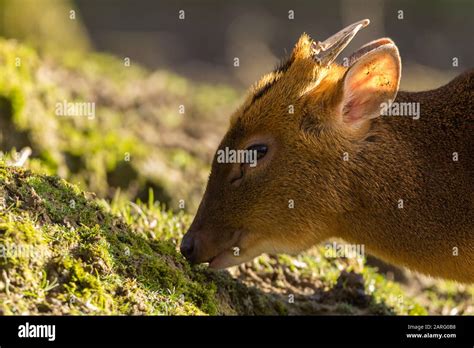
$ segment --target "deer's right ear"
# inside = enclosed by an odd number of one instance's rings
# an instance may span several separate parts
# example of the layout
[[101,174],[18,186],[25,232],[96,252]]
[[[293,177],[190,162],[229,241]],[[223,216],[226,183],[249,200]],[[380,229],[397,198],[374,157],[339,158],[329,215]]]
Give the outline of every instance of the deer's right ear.
[[358,128],[367,121],[380,115],[381,107],[383,103],[389,103],[394,100],[398,91],[401,73],[401,63],[398,50],[394,43],[389,39],[379,39],[364,46],[352,55],[351,59],[351,65],[344,75],[342,87],[342,100],[338,108],[338,113],[342,118],[343,123],[350,127]]

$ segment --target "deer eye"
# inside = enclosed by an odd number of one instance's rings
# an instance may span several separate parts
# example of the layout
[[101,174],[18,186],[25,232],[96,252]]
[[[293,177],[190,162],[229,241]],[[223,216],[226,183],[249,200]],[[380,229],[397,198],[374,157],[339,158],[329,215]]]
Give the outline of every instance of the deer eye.
[[264,157],[266,154],[268,150],[268,148],[266,145],[262,144],[256,144],[247,148],[247,150],[252,151],[256,151],[257,155],[257,160],[258,160]]

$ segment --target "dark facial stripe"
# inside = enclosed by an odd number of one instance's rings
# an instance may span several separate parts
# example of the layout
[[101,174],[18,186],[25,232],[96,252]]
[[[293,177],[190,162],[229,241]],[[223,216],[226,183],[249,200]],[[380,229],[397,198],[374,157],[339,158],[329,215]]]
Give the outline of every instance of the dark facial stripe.
[[289,58],[281,61],[275,69],[274,68],[273,75],[274,73],[274,78],[265,85],[255,92],[251,102],[250,105],[263,96],[281,77],[290,67],[294,60],[293,55]]
[[289,69],[292,64],[294,60],[294,58],[293,56],[289,56],[291,57],[281,60],[277,67],[275,68],[274,72],[279,73],[283,73],[285,72]]

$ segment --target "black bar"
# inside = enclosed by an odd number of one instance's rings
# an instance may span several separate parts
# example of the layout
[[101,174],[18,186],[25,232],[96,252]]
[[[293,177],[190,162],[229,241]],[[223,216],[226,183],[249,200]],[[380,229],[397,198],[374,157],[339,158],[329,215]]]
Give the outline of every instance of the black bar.
[[[316,343],[320,345],[390,344],[394,345],[407,344],[418,346],[434,346],[441,345],[474,347],[474,317],[447,317],[435,316],[413,317],[402,316],[394,317],[345,316],[265,317],[141,317],[109,316],[98,317],[72,316],[0,316],[0,344],[2,348],[20,344],[24,346],[29,344],[33,345],[82,344],[114,345],[125,344],[134,346],[147,344],[172,345],[180,344],[205,345],[228,343],[241,344],[255,344],[260,345],[273,344],[297,345],[308,344],[314,347]],[[55,325],[55,340],[49,342],[47,338],[19,338],[19,327],[27,323],[37,325]],[[422,338],[407,338],[407,334],[455,334],[457,337],[441,338],[426,337]]]

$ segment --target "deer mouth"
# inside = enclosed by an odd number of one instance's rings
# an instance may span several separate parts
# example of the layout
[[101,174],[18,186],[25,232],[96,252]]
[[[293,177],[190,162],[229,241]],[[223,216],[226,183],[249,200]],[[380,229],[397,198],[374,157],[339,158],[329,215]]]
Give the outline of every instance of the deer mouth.
[[222,269],[238,265],[249,261],[261,254],[261,249],[250,248],[252,249],[244,249],[239,250],[239,254],[236,253],[235,250],[226,250],[220,253],[214,257],[209,261],[209,267],[213,269]]
[[241,250],[239,242],[241,238],[242,234],[241,230],[235,232],[228,244],[229,246],[212,257],[207,261],[209,263],[209,267],[215,269],[221,269],[229,267],[241,263]]
[[231,266],[235,264],[233,261],[234,261],[238,263],[241,263],[236,260],[232,260],[233,256],[231,252],[226,250],[220,253],[209,260],[209,267],[215,269],[223,269]]
[[232,239],[233,243],[229,243],[228,245],[232,245],[224,249],[208,260],[209,268],[216,269],[222,269],[238,265],[250,261],[265,251],[262,246],[250,241],[246,236],[249,237],[248,234],[243,231],[238,231]]

